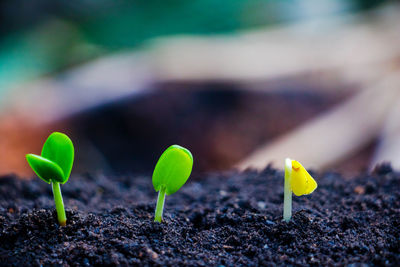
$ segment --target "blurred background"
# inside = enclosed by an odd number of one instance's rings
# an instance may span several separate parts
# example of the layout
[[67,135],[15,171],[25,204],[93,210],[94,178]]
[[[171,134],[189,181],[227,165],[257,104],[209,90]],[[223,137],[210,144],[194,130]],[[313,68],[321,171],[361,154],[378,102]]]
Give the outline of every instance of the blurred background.
[[129,0],[70,1],[32,0],[2,0],[0,4],[0,174],[15,173],[23,177],[33,177],[24,157],[26,153],[40,153],[42,144],[52,131],[66,132],[75,143],[76,157],[73,172],[150,173],[162,151],[172,144],[179,144],[191,149],[195,160],[194,171],[198,173],[235,168],[264,168],[269,164],[281,169],[285,157],[291,157],[314,169],[339,171],[349,175],[372,169],[377,163],[390,162],[394,168],[400,168],[400,8],[399,1],[357,0],[254,0],[191,0],[151,1]]

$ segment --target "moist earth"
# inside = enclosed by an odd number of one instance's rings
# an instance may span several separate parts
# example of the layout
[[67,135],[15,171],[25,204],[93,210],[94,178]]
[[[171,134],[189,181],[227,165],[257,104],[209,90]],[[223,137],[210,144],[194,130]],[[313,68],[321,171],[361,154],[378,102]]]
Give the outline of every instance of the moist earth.
[[283,184],[283,173],[268,166],[264,171],[247,170],[243,172],[234,171],[211,173],[193,179],[174,195],[166,197],[163,223],[154,223],[153,216],[157,194],[152,187],[151,177],[143,175],[121,175],[115,176],[96,174],[73,176],[62,188],[68,219],[66,228],[58,226],[52,197],[51,186],[36,178],[28,182],[12,175],[0,177],[0,266],[112,266],[141,265],[191,266],[322,265],[344,265],[355,264],[400,266],[399,230],[400,220],[400,174],[394,171],[387,165],[382,165],[370,174],[363,174],[347,179],[337,173],[329,172],[321,174],[311,172],[318,182],[318,188],[311,195],[299,197],[293,196],[293,219],[288,223],[282,222]]

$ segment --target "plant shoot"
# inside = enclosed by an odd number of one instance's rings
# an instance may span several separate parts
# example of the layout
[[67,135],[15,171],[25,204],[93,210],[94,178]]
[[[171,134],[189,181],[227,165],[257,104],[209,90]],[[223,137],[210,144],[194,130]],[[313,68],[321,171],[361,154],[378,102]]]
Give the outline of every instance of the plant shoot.
[[155,167],[152,178],[152,182],[155,190],[159,192],[155,212],[155,221],[161,223],[164,205],[165,196],[173,194],[179,190],[186,182],[191,174],[193,163],[193,158],[191,152],[187,149],[178,145],[172,145],[162,154]]
[[302,165],[297,161],[287,158],[285,161],[285,170],[284,193],[284,198],[283,221],[289,222],[291,218],[292,214],[292,192],[297,196],[305,195],[310,194],[317,188],[317,183]]
[[73,144],[67,135],[57,132],[53,132],[47,139],[43,146],[41,155],[29,154],[25,155],[28,163],[38,177],[47,183],[52,185],[54,199],[57,213],[58,221],[61,226],[65,226],[67,221],[60,187],[60,183],[63,184],[68,181],[71,172],[74,159],[74,149]]

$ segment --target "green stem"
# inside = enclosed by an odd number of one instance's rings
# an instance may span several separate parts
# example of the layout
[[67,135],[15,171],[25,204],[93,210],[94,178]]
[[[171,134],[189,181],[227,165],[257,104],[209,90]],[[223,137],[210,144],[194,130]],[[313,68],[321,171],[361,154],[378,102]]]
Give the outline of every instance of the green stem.
[[57,213],[58,221],[61,226],[65,226],[66,224],[66,216],[63,201],[61,192],[60,188],[60,184],[57,182],[52,182],[52,186],[54,199]]
[[283,216],[283,220],[287,222],[289,222],[291,218],[292,214],[292,194],[291,185],[292,165],[291,161],[288,157],[285,161],[285,171],[284,192],[284,201]]
[[161,187],[161,188],[159,191],[156,208],[155,213],[155,220],[153,221],[160,222],[162,221],[162,217],[164,205],[165,195],[165,187]]

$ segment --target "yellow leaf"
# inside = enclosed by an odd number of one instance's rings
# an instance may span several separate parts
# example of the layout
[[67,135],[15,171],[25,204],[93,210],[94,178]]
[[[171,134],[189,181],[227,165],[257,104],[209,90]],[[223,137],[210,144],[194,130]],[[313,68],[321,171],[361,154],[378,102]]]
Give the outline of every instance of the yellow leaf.
[[307,194],[311,194],[317,187],[317,183],[307,171],[298,161],[292,160],[292,173],[291,186],[293,193],[297,196],[305,195]]

